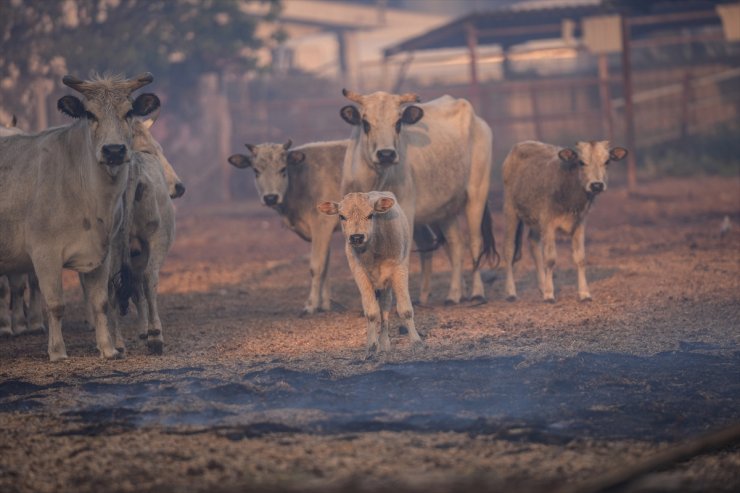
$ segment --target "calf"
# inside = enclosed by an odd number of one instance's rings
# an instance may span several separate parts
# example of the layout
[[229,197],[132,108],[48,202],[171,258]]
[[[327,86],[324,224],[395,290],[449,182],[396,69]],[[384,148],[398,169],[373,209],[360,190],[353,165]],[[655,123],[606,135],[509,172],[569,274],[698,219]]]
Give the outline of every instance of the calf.
[[392,293],[396,294],[398,315],[408,330],[411,340],[416,343],[421,341],[414,324],[413,309],[408,290],[408,269],[411,244],[411,232],[407,217],[397,203],[394,193],[373,191],[368,193],[351,193],[346,195],[341,202],[321,202],[317,207],[320,212],[329,216],[338,215],[346,241],[345,250],[350,267],[361,294],[362,305],[367,321],[367,357],[378,350],[389,351],[390,343],[388,332]]
[[561,230],[572,237],[572,252],[578,275],[578,293],[581,301],[591,300],[585,273],[585,220],[596,196],[607,189],[607,171],[609,162],[623,160],[628,151],[620,147],[609,148],[608,141],[578,142],[574,148],[562,148],[535,141],[525,141],[515,145],[506,158],[503,165],[504,195],[504,210],[506,233],[504,254],[507,272],[506,291],[508,300],[513,301],[517,298],[513,274],[513,265],[521,256],[521,237],[525,223],[529,228],[529,240],[530,250],[536,265],[539,287],[546,302],[554,302],[553,271],[556,259],[555,239],[557,230]]
[[318,201],[330,199],[338,200],[342,165],[348,141],[317,142],[290,149],[292,143],[289,139],[285,144],[246,144],[250,155],[236,154],[227,158],[231,165],[241,169],[252,167],[255,173],[255,183],[262,203],[275,209],[283,218],[286,225],[303,239],[311,242],[310,272],[311,276],[311,289],[303,310],[303,314],[312,314],[319,310],[329,311],[331,307],[329,284],[327,278],[331,236],[337,225],[336,218],[320,215],[314,206]]

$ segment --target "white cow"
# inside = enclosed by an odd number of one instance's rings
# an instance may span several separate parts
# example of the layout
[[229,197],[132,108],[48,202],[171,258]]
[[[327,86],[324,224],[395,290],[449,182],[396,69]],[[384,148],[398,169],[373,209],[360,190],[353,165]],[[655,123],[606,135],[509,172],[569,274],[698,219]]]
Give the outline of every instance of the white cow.
[[[340,116],[354,127],[344,163],[341,190],[343,194],[351,192],[390,191],[395,194],[411,226],[425,224],[439,227],[445,236],[452,265],[452,278],[446,302],[458,303],[462,296],[462,270],[463,242],[457,217],[464,211],[470,231],[470,251],[473,262],[472,299],[485,300],[484,287],[480,276],[481,258],[485,255],[497,256],[487,201],[491,169],[492,135],[489,126],[476,115],[468,101],[445,96],[423,104],[412,104],[419,100],[415,94],[396,95],[383,92],[363,95],[344,90],[344,95],[355,104],[342,107]],[[420,301],[427,302],[429,286],[423,282]]]
[[48,353],[52,361],[68,358],[60,327],[65,308],[61,278],[62,268],[68,268],[81,273],[94,317],[97,347],[104,358],[121,357],[111,339],[107,317],[110,244],[121,217],[121,198],[128,181],[134,118],[147,116],[159,106],[159,99],[154,94],[143,94],[132,100],[131,93],[154,80],[150,73],[130,79],[107,77],[84,81],[66,75],[62,82],[81,94],[83,100],[69,94],[58,101],[58,109],[77,121],[69,125],[49,129],[34,135],[19,135],[0,139],[0,275],[35,271],[47,307],[49,323]]
[[327,201],[317,205],[318,210],[329,216],[338,215],[345,239],[345,252],[356,283],[360,291],[363,309],[367,320],[367,357],[378,350],[386,352],[390,350],[389,319],[393,293],[397,300],[397,312],[413,343],[422,341],[415,327],[413,308],[409,294],[408,285],[409,256],[412,242],[411,229],[407,218],[391,192],[373,192],[367,193],[349,193],[339,203]]

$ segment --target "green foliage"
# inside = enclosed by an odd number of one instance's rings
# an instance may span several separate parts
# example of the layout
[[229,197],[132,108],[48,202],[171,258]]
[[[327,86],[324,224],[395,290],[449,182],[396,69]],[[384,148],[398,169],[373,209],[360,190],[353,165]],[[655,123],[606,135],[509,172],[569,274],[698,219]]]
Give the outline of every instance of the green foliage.
[[[255,69],[254,51],[262,44],[255,36],[256,25],[260,19],[242,12],[239,6],[245,2],[234,0],[77,0],[73,2],[38,0],[3,0],[0,4],[0,38],[2,46],[0,53],[0,79],[24,79],[39,76],[59,77],[63,72],[85,77],[90,71],[131,74],[147,71],[154,73],[159,83],[187,85],[200,73],[229,71],[239,73]],[[279,0],[253,0],[269,4],[268,18],[274,18],[279,12]]]
[[639,158],[643,165],[646,173],[651,176],[671,175],[676,176],[706,175],[737,176],[740,172],[740,140],[737,136],[739,130],[737,126],[725,125],[717,128],[714,132],[707,134],[692,136],[684,140],[652,147],[641,152]]

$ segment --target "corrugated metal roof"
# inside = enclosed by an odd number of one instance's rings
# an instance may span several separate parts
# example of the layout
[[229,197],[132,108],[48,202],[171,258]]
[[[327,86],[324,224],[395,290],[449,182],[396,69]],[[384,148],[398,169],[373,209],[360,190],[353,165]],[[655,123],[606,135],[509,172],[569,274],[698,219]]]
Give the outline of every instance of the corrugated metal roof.
[[[634,17],[687,12],[714,12],[716,4],[729,3],[737,0],[625,0],[591,1],[567,0],[550,2],[542,0],[533,0],[533,2],[524,3],[511,7],[471,13],[430,31],[386,48],[384,52],[387,57],[403,52],[432,49],[462,47],[467,46],[467,32],[472,27],[475,31],[478,44],[498,44],[506,47],[534,40],[560,38],[562,31],[562,21],[566,19],[577,21],[588,16],[621,13]],[[698,25],[719,24],[719,17],[705,15],[697,20],[685,19],[672,25],[683,27],[694,27]],[[662,27],[647,24],[634,27],[632,33],[634,38],[644,36]],[[580,36],[580,22],[576,22],[574,36]]]

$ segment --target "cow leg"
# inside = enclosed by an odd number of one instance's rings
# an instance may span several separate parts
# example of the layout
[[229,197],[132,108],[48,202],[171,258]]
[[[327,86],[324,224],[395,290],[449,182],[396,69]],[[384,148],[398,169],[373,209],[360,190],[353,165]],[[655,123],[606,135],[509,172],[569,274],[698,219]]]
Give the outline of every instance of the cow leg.
[[543,252],[543,245],[541,239],[541,235],[533,229],[530,229],[528,237],[528,241],[530,252],[534,261],[538,284],[538,288],[543,295],[545,291],[545,274]]
[[20,335],[28,330],[28,325],[26,319],[24,294],[26,287],[26,274],[13,274],[8,276],[11,294],[11,324],[14,335]]
[[407,328],[412,343],[420,343],[421,339],[415,327],[413,306],[410,297],[408,287],[408,272],[407,268],[397,268],[391,279],[391,283],[393,291],[396,297],[397,307],[397,312],[401,320],[401,324]]
[[10,302],[10,289],[8,280],[6,276],[0,276],[0,336],[8,336],[12,335],[12,326],[9,312]]
[[481,226],[486,202],[485,202],[488,191],[488,187],[486,186],[485,194],[477,200],[469,197],[466,207],[466,216],[470,237],[470,251],[473,264],[472,277],[472,287],[471,298],[474,300],[485,301],[485,291],[480,272],[482,262],[477,262],[482,250],[483,240],[481,230]]
[[419,252],[421,281],[420,285],[419,304],[424,305],[428,304],[431,292],[431,277],[433,269],[432,265],[435,242],[436,238],[429,225],[421,225],[413,227],[413,235],[414,241]]
[[371,282],[363,268],[359,266],[353,261],[352,257],[348,255],[350,266],[355,280],[360,292],[362,305],[364,314],[367,321],[367,342],[365,359],[369,359],[379,348],[379,331],[381,323],[381,316],[379,303],[376,297],[375,290]]
[[389,334],[390,318],[390,314],[393,298],[393,294],[392,289],[389,287],[379,291],[379,305],[381,313],[381,331],[379,341],[379,350],[382,352],[389,352],[391,348]]
[[553,280],[553,273],[556,262],[556,253],[555,230],[553,226],[548,226],[544,231],[542,240],[544,260],[544,281],[543,298],[545,302],[555,302]]
[[582,223],[577,226],[572,237],[572,250],[573,260],[577,268],[578,284],[578,289],[579,299],[582,301],[588,301],[592,300],[586,278],[585,257],[585,223]]
[[330,257],[330,247],[327,251],[326,262],[324,267],[323,276],[321,280],[321,302],[320,306],[322,311],[331,311],[331,284],[329,279],[328,272]]
[[[85,320],[84,320],[88,327],[88,330],[95,330],[95,318],[94,311],[90,302],[89,297],[90,297],[87,284],[83,280],[82,273],[78,273],[78,276],[82,290],[83,297],[83,301],[85,308]],[[110,290],[109,293],[109,299],[114,301],[114,291]],[[115,303],[111,303],[112,306]]]
[[[87,289],[89,310],[92,312],[95,329],[97,347],[100,352],[101,357],[108,359],[117,359],[123,357],[123,353],[119,352],[114,345],[112,340],[109,326],[108,315],[110,307],[108,293],[108,289],[110,269],[110,256],[107,256],[102,265],[96,269],[90,272],[81,274],[80,277]],[[116,342],[122,345],[122,340]]]
[[451,278],[449,292],[444,304],[455,304],[459,303],[462,296],[462,272],[463,250],[463,245],[459,222],[456,217],[439,224],[446,238],[446,244],[449,248],[448,254],[450,258],[451,266]]
[[62,320],[65,309],[63,295],[61,259],[57,260],[50,256],[44,255],[39,255],[33,258],[33,264],[39,283],[39,287],[45,301],[49,325],[48,340],[48,352],[51,362],[67,359],[66,349],[62,334]]
[[44,308],[43,299],[39,287],[39,282],[35,272],[29,272],[28,276],[29,292],[29,304],[28,323],[31,332],[45,332],[46,328],[44,318]]
[[143,281],[137,281],[134,287],[135,291],[133,299],[137,312],[137,321],[139,338],[142,340],[147,340],[147,332],[149,324],[149,318],[148,303],[145,296]]
[[147,331],[147,345],[150,351],[155,354],[162,354],[163,350],[163,331],[158,309],[158,304],[157,295],[159,276],[159,268],[155,267],[147,270],[144,276],[144,292],[148,307],[149,323],[149,327]]
[[[326,276],[325,272],[328,265],[329,246],[332,232],[334,227],[334,222],[322,221],[317,226],[312,236],[311,247],[310,265],[311,283],[309,296],[305,304],[303,311],[304,314],[312,314],[319,310],[321,299],[322,282]],[[328,300],[328,305],[330,310],[330,300]]]
[[510,204],[506,203],[504,207],[505,233],[504,246],[503,252],[506,271],[506,299],[509,301],[515,301],[517,297],[516,287],[514,277],[513,269],[517,238],[518,218],[513,208]]

